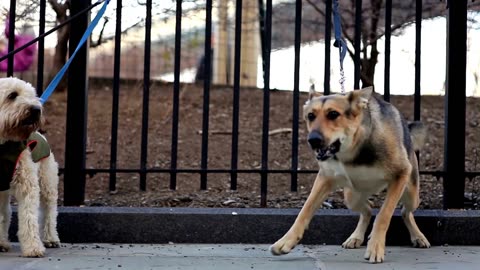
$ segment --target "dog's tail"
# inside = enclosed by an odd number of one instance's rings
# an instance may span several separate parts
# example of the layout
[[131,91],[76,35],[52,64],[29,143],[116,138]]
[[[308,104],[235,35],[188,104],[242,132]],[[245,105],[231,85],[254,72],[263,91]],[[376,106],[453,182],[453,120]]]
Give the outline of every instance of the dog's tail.
[[408,126],[412,140],[414,150],[417,151],[421,149],[425,143],[427,134],[427,128],[421,122],[417,121],[408,124]]

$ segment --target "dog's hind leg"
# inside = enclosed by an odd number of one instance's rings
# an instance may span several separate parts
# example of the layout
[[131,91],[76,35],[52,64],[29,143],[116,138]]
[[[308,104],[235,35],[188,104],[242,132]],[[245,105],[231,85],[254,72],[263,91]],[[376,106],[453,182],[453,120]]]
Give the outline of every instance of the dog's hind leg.
[[11,213],[10,198],[9,190],[5,190],[7,191],[1,191],[0,194],[0,252],[6,252],[10,250],[11,246],[8,239],[9,239],[9,235],[8,235],[11,217]]
[[57,230],[57,210],[58,188],[58,166],[54,158],[53,153],[51,153],[50,156],[40,161],[40,168],[39,172],[40,180],[40,207],[43,214],[41,222],[42,240],[46,248],[56,248],[60,247],[60,242]]
[[38,169],[38,165],[32,161],[31,155],[29,150],[25,150],[21,155],[19,162],[19,165],[12,182],[12,191],[18,202],[18,235],[23,257],[44,257],[45,249],[42,242],[41,243],[38,222],[39,224],[39,192]]
[[360,193],[352,191],[351,189],[346,187],[344,190],[344,196],[347,207],[355,211],[360,212],[360,217],[357,225],[355,230],[350,236],[342,245],[343,248],[350,249],[357,248],[361,246],[364,240],[366,230],[370,222],[372,215],[371,211],[371,207],[368,200],[363,196]]
[[299,242],[302,239],[304,232],[307,228],[315,212],[321,205],[330,191],[332,190],[333,186],[332,180],[319,174],[315,181],[310,194],[300,212],[293,225],[287,233],[280,239],[270,247],[271,254],[280,255],[289,253]]
[[402,212],[402,217],[410,235],[411,241],[414,247],[423,248],[428,248],[431,246],[428,240],[420,230],[417,225],[414,218],[413,213],[418,207],[420,202],[419,197],[419,177],[418,170],[415,170],[416,162],[415,160],[414,166],[414,170],[412,171],[411,180],[407,185],[407,187],[401,199],[403,205]]

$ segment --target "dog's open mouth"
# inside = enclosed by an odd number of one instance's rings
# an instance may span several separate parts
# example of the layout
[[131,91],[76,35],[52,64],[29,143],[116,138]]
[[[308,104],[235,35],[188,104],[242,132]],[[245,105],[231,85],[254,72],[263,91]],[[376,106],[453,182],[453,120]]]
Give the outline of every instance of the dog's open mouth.
[[317,149],[315,150],[317,154],[316,158],[320,161],[324,161],[335,156],[336,153],[340,150],[341,142],[338,140],[335,141],[335,142],[326,147],[322,149]]
[[33,126],[37,124],[39,120],[38,117],[32,116],[30,116],[26,118],[21,121],[20,124],[21,125],[25,127],[29,126]]
[[21,125],[24,126],[29,126],[37,124],[38,120],[39,121],[38,117],[28,117],[26,118],[21,121]]

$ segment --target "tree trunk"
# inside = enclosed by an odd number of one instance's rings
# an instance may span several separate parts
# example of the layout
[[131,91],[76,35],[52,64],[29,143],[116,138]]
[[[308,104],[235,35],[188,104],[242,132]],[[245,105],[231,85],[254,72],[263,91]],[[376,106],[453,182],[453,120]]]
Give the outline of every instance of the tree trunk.
[[[55,53],[53,59],[53,64],[52,68],[49,73],[48,78],[50,82],[60,70],[64,66],[66,62],[68,50],[68,43],[70,31],[69,30],[70,26],[66,25],[63,29],[58,30],[57,37],[58,38],[57,43],[55,47]],[[67,78],[65,75],[57,86],[57,90],[62,91],[66,90],[67,84]]]
[[374,80],[375,68],[378,61],[378,57],[379,53],[377,47],[377,43],[376,41],[371,45],[371,49],[369,57],[363,58],[361,61],[361,76],[362,88],[375,85],[374,84]]
[[[57,43],[55,47],[54,55],[53,60],[53,64],[49,72],[48,81],[50,82],[66,63],[68,51],[68,44],[70,33],[70,25],[68,24],[57,30]],[[56,19],[58,24],[62,23],[68,19],[67,12],[69,5],[69,1],[67,0],[64,4],[60,4],[57,2],[50,0],[49,2],[56,13]],[[64,76],[58,85],[56,89],[58,91],[65,91],[67,87],[67,78],[68,77]]]
[[[375,69],[378,59],[379,52],[377,48],[377,44],[378,36],[377,32],[378,26],[380,19],[380,14],[382,6],[382,0],[370,0],[371,11],[370,20],[370,25],[362,28],[363,35],[364,39],[364,57],[361,61],[361,74],[362,88],[374,85],[374,79]],[[370,54],[368,55],[368,51],[367,47],[370,46]]]

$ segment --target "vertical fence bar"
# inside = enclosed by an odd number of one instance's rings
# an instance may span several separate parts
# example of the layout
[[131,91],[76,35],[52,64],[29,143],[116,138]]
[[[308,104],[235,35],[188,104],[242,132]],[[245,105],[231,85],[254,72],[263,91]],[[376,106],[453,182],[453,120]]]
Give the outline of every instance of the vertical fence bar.
[[210,89],[211,77],[212,73],[211,64],[211,45],[212,11],[212,0],[207,0],[206,7],[206,14],[205,37],[205,46],[204,59],[205,63],[204,86],[203,112],[202,135],[201,165],[202,172],[201,173],[201,183],[200,188],[204,191],[207,187],[207,173],[206,171],[208,167],[208,150],[209,116]]
[[386,0],[385,9],[385,58],[384,81],[384,100],[388,102],[390,101],[390,64],[391,34],[392,11],[392,0]]
[[232,139],[231,162],[231,170],[232,168],[231,177],[231,189],[236,191],[237,187],[237,173],[236,171],[238,167],[238,136],[239,122],[240,82],[241,54],[241,38],[242,16],[243,0],[236,0],[235,30],[234,65],[234,75],[233,98],[233,109],[232,132]]
[[261,46],[262,60],[262,77],[265,81],[265,47],[266,49],[265,40],[265,15],[264,0],[258,0],[259,20],[259,30]]
[[416,8],[415,35],[416,39],[415,44],[415,81],[414,104],[414,120],[420,120],[421,94],[421,42],[422,8],[423,10],[422,3],[423,0],[416,0]]
[[297,191],[298,165],[298,140],[299,118],[299,83],[300,61],[301,34],[302,16],[302,0],[296,0],[295,11],[295,28],[294,51],[294,77],[293,100],[293,104],[292,139],[292,146],[291,175],[291,191]]
[[148,119],[149,111],[150,80],[150,68],[151,46],[151,26],[152,20],[151,16],[152,4],[152,0],[146,0],[146,10],[145,33],[144,63],[143,86],[143,97],[142,120],[141,143],[141,158],[140,170],[141,168],[140,177],[140,190],[145,191],[146,189],[146,168],[147,164],[148,144],[148,129],[149,123]]
[[467,36],[467,0],[456,0],[454,1],[449,1],[449,5],[447,17],[447,63],[445,105],[445,128],[444,167],[445,173],[443,181],[444,193],[443,199],[444,209],[460,208],[464,208],[465,172],[465,125],[466,103],[466,56],[467,48],[466,44]]
[[[69,206],[77,206],[84,203],[85,191],[85,168],[87,113],[88,101],[87,97],[88,81],[88,50],[89,42],[87,41],[77,53],[75,58],[71,63],[68,74],[67,110],[66,131],[65,159],[64,182],[64,205]],[[89,23],[89,13],[80,16],[71,25],[71,30],[69,42],[69,53],[72,55]],[[77,0],[71,2],[70,11],[72,16],[91,5],[91,0]]]
[[265,51],[264,60],[265,62],[264,79],[263,113],[262,143],[261,177],[261,207],[266,207],[267,203],[267,195],[268,173],[268,159],[269,129],[269,121],[270,99],[270,60],[271,44],[272,22],[272,0],[266,0],[266,11],[265,34]]
[[121,36],[122,28],[121,30],[122,12],[122,0],[117,0],[116,15],[115,43],[114,54],[113,86],[112,93],[112,112],[111,135],[110,167],[109,184],[109,191],[116,191],[116,180],[117,158],[118,134],[118,124],[119,102],[120,75],[121,53]]
[[[8,38],[8,53],[12,52],[15,48],[14,49],[15,34],[15,30],[16,8],[16,0],[11,0],[10,2],[9,17],[8,16],[9,21],[9,25],[8,29],[9,33]],[[9,77],[13,76],[14,68],[14,55],[10,55],[8,58],[7,63],[7,77]]]
[[330,70],[331,66],[330,62],[331,48],[331,36],[332,22],[331,18],[332,14],[332,0],[326,0],[325,5],[325,49],[324,72],[324,94],[329,96],[330,92]]
[[[38,41],[37,69],[37,86],[36,88],[37,96],[41,96],[43,92],[44,72],[44,42],[45,44],[44,38],[43,38]],[[40,10],[39,12],[40,16],[39,21],[39,35],[40,35],[44,34],[45,30],[45,22],[46,4],[46,0],[40,0],[39,6]]]
[[181,52],[181,37],[182,7],[182,0],[177,0],[176,5],[176,15],[175,38],[175,45],[174,68],[174,85],[173,98],[172,121],[172,134],[171,157],[171,161],[170,168],[171,166],[170,181],[170,189],[175,191],[176,187],[177,172],[176,171],[177,167],[178,141],[178,131],[179,109],[180,80]]
[[362,18],[362,0],[356,0],[355,3],[355,19],[354,42],[354,51],[355,49],[354,56],[354,89],[359,89],[360,87],[360,78],[361,66],[360,62],[361,44],[361,40]]

